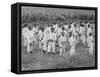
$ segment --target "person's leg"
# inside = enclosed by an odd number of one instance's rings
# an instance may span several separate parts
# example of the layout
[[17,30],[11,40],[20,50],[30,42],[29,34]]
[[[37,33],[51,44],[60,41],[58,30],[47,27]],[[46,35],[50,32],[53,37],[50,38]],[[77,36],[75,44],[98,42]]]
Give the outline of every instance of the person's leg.
[[50,53],[51,51],[51,46],[52,48],[51,42],[48,43],[47,52]]
[[43,46],[43,50],[46,50],[46,42],[44,42]]
[[27,51],[29,54],[30,50],[30,42],[28,42],[27,47]]
[[60,56],[62,56],[62,51],[63,51],[62,47],[60,47]]
[[43,47],[42,49],[42,44],[40,40],[39,43],[40,52],[42,55],[42,51]]
[[73,53],[75,56],[75,45],[73,45]]
[[70,51],[70,55],[72,55],[72,47],[71,45]]
[[93,53],[93,44],[91,42],[91,46],[89,48],[89,54],[92,55]]
[[28,39],[24,38],[24,46],[27,46],[27,40]]
[[41,41],[39,41],[39,47],[41,50]]
[[65,56],[66,55],[65,50],[65,46],[63,49],[63,56]]
[[82,34],[81,39],[83,44],[83,39],[84,41],[83,36]]
[[85,35],[83,35],[83,44],[85,44]]
[[55,53],[55,42],[52,42],[52,52]]
[[70,51],[70,55],[74,55],[75,53],[75,49],[74,45],[72,45]]

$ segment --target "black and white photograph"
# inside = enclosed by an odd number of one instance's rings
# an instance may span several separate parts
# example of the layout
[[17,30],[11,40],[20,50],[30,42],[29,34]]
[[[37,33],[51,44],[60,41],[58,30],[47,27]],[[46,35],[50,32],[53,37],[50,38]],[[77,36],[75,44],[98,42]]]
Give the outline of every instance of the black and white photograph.
[[95,67],[96,63],[96,59],[95,61],[96,55],[95,56],[96,51],[95,46],[96,46],[95,41],[96,37],[95,32],[95,26],[96,26],[95,22],[96,22],[95,10],[89,9],[81,9],[63,8],[44,7],[25,6],[21,6],[21,71],[40,70],[59,69],[63,69],[78,68],[91,67]]

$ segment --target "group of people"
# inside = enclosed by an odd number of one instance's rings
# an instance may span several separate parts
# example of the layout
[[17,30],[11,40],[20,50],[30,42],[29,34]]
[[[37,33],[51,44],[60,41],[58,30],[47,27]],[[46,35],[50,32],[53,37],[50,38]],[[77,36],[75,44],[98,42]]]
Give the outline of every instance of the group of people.
[[89,50],[89,54],[93,54],[94,43],[93,32],[92,27],[91,29],[91,24],[88,22],[85,23],[81,22],[80,22],[78,26],[74,20],[71,24],[63,23],[65,24],[59,24],[55,23],[47,25],[41,26],[37,25],[33,25],[33,26],[28,24],[24,24],[24,26],[22,28],[22,34],[24,41],[24,47],[25,45],[28,53],[33,51],[34,47],[38,47],[39,48],[41,52],[52,53],[59,53],[60,56],[64,55],[68,50],[70,54],[70,55],[74,55],[76,54],[75,49],[76,44],[80,43],[80,40],[84,45],[86,44]]

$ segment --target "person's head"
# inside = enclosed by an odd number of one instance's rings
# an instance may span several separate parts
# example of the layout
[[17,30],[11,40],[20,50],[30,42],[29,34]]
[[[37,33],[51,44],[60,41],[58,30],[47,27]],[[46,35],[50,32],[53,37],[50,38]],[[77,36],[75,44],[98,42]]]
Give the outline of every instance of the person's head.
[[32,26],[29,25],[28,28],[30,30],[32,30]]
[[35,29],[37,26],[37,24],[34,24]]
[[70,32],[69,35],[70,38],[72,36],[72,32]]
[[81,24],[82,22],[80,19],[79,23]]
[[67,25],[69,23],[64,23],[64,25]]
[[47,27],[50,27],[52,25],[48,24]]
[[86,25],[88,22],[89,21],[85,21]]
[[84,27],[84,24],[82,23],[80,23],[80,27]]
[[43,33],[44,29],[44,28],[41,29]]
[[69,25],[69,30],[71,27],[71,25]]
[[90,28],[90,24],[88,24],[88,28]]
[[37,29],[41,30],[42,28],[42,26],[38,26],[40,27]]
[[65,29],[63,26],[62,28],[63,32]]
[[58,27],[61,27],[61,24],[59,24]]
[[28,24],[24,24],[23,28],[24,27],[28,27]]
[[66,35],[64,34],[66,33],[62,32],[62,36]]
[[51,25],[50,23],[50,27],[53,27],[52,23]]
[[51,31],[52,32],[54,32],[54,28],[52,26]]
[[90,33],[89,36],[92,36],[92,33]]
[[76,27],[76,24],[74,24],[74,27]]
[[71,24],[75,24],[75,23],[74,19],[71,23]]

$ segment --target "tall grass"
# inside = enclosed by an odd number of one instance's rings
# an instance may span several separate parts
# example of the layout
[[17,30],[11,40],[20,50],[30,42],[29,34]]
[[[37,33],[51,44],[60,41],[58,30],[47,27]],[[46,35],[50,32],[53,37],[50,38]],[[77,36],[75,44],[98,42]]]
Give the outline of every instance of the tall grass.
[[62,14],[59,15],[55,14],[49,14],[37,13],[31,14],[33,13],[30,14],[26,13],[28,14],[24,14],[23,13],[21,22],[24,23],[38,22],[43,21],[65,21],[69,19],[71,20],[75,19],[82,20],[94,21],[93,22],[95,21],[95,16],[93,15],[83,15],[85,14],[72,15],[73,16]]

